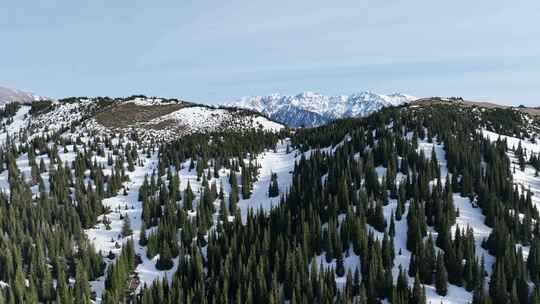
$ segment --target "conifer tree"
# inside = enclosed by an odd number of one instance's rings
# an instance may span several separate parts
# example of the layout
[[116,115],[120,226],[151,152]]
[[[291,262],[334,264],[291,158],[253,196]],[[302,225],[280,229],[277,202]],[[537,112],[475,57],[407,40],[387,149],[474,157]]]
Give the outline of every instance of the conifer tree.
[[446,269],[444,264],[444,260],[442,255],[440,252],[437,256],[436,280],[435,284],[437,293],[438,294],[442,296],[446,296],[448,291],[448,277]]
[[277,174],[275,173],[271,173],[271,181],[270,181],[268,193],[269,197],[275,197],[279,196],[279,188],[277,180]]
[[339,277],[343,277],[345,273],[345,270],[343,256],[342,252],[340,250],[337,252],[336,261],[336,275]]
[[162,249],[160,252],[160,256],[156,264],[156,268],[159,270],[168,270],[172,268],[173,266],[172,256],[170,248],[167,242],[166,242],[162,245]]
[[142,246],[146,246],[148,242],[148,239],[146,233],[146,226],[144,220],[142,223],[140,232],[139,237],[139,245]]
[[193,208],[192,202],[193,202],[195,196],[191,188],[190,182],[188,181],[186,188],[184,192],[184,201],[183,199],[184,209],[187,210],[192,210]]
[[416,275],[413,287],[411,294],[411,297],[409,303],[426,304],[426,300],[425,289],[420,283],[420,279],[418,275]]
[[124,219],[124,220],[121,232],[122,236],[123,237],[127,237],[133,234],[133,232],[131,226],[131,221],[129,216],[125,214]]

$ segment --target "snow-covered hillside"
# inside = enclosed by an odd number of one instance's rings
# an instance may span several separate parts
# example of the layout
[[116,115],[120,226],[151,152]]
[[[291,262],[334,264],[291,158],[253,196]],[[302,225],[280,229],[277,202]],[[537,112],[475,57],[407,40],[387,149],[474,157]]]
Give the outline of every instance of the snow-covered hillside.
[[174,125],[176,128],[159,130],[161,136],[170,137],[174,136],[175,132],[181,134],[196,133],[204,132],[208,130],[218,130],[230,128],[239,129],[245,128],[254,129],[259,129],[267,131],[279,131],[285,127],[281,124],[270,120],[265,117],[252,113],[238,113],[229,109],[221,108],[214,108],[203,106],[194,106],[192,107],[187,107],[148,121],[145,125],[151,128],[164,124]]
[[215,131],[253,129],[276,132],[284,128],[282,124],[275,122],[256,112],[247,110],[223,107],[213,107],[174,100],[164,100],[155,98],[135,97],[123,99],[73,98],[57,101],[37,101],[30,105],[24,104],[19,106],[17,112],[11,117],[7,117],[2,121],[5,127],[0,132],[0,138],[5,138],[9,135],[16,140],[23,141],[47,134],[52,135],[58,132],[62,133],[68,129],[75,126],[82,131],[106,135],[112,135],[116,133],[135,134],[145,142],[159,142],[170,141],[185,135],[195,133],[203,133]]
[[366,116],[384,107],[391,106],[395,106],[415,100],[416,98],[409,95],[398,93],[387,95],[378,94],[371,92],[364,92],[350,95],[326,96],[317,93],[309,92],[305,92],[295,95],[285,95],[275,94],[267,96],[261,96],[245,97],[236,102],[229,104],[231,105],[258,111],[276,120],[293,127],[298,127],[302,126],[309,127],[321,125],[336,119],[348,117],[361,117]]
[[[51,208],[75,206],[73,223],[84,225],[82,232],[103,263],[102,273],[92,273],[87,282],[95,303],[110,303],[115,291],[112,271],[132,243],[135,259],[126,275],[118,279],[121,293],[133,299],[148,294],[158,280],[174,289],[180,277],[191,271],[187,262],[200,259],[200,269],[195,271],[205,278],[228,276],[229,271],[222,271],[237,249],[246,250],[251,266],[264,269],[267,258],[275,254],[269,250],[259,252],[249,247],[259,239],[276,244],[275,250],[284,250],[281,242],[292,248],[309,277],[319,272],[324,275],[324,283],[345,295],[356,288],[365,292],[370,280],[388,283],[391,288],[405,288],[411,297],[416,283],[421,282],[426,303],[467,304],[472,302],[476,291],[491,293],[490,287],[503,257],[492,252],[488,240],[498,230],[475,188],[470,178],[456,166],[456,160],[467,161],[482,175],[509,173],[500,182],[514,183],[521,194],[532,194],[532,204],[540,209],[540,181],[536,159],[540,152],[536,118],[525,114],[508,119],[510,112],[499,112],[453,104],[442,107],[420,105],[384,110],[372,119],[340,122],[319,129],[291,130],[255,112],[239,109],[211,107],[175,100],[136,97],[120,100],[78,98],[68,101],[19,105],[1,115],[0,148],[10,149],[0,169],[1,208],[9,205],[1,203],[18,199],[18,182],[27,185],[28,208],[38,208],[51,199]],[[516,240],[509,246],[523,251],[522,261],[535,254],[535,242]],[[453,265],[462,265],[472,274],[459,281],[447,279]],[[467,130],[461,134],[441,127],[438,123],[449,117]],[[280,133],[245,132],[190,136],[211,131],[261,129]],[[68,265],[67,281],[78,288],[76,266]],[[531,214],[510,207],[504,210],[525,222]],[[377,296],[381,303],[399,303],[391,298],[398,295],[379,292]],[[251,239],[236,238],[243,230],[255,236],[262,227],[265,232]],[[9,288],[16,280],[5,281],[0,278],[0,288]],[[426,261],[431,262],[427,280],[422,269]],[[166,267],[158,266],[167,254],[171,264]],[[43,272],[58,266],[47,260]],[[177,253],[173,253],[163,244],[176,244]],[[283,292],[278,302],[290,303]],[[192,289],[192,281],[186,280],[184,289]],[[238,272],[257,273],[247,268]],[[480,142],[474,150],[464,150]],[[279,281],[277,290],[287,284]],[[89,221],[93,209],[99,210]],[[490,142],[499,145],[489,150]],[[181,141],[170,141],[184,135]],[[456,127],[450,122],[443,127]],[[217,254],[226,249],[227,255]],[[13,140],[20,145],[7,144]]]

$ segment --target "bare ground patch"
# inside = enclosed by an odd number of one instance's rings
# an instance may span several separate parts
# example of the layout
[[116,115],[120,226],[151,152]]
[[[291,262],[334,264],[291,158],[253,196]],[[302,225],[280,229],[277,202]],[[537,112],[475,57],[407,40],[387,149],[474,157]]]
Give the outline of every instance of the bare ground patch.
[[100,112],[95,117],[97,122],[101,125],[110,129],[118,129],[127,128],[138,124],[147,122],[151,120],[173,112],[188,106],[187,104],[169,104],[145,106],[132,103],[116,103]]

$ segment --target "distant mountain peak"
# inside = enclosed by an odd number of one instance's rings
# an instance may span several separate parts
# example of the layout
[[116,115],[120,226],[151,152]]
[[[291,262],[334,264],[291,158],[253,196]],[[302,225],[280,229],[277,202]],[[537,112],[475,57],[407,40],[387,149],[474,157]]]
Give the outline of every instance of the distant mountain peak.
[[400,105],[417,99],[416,97],[401,93],[395,93],[387,95],[378,94],[370,91],[359,92],[349,95],[326,96],[316,92],[308,91],[293,95],[282,95],[277,93],[266,96],[256,96],[244,97],[230,105],[258,111],[268,116],[273,119],[293,127],[305,126],[310,127],[316,126],[327,123],[333,120],[346,117],[359,117],[368,115],[384,107]]
[[12,102],[16,102],[25,103],[30,102],[41,99],[41,98],[37,96],[32,93],[16,89],[4,87],[0,86],[0,105]]

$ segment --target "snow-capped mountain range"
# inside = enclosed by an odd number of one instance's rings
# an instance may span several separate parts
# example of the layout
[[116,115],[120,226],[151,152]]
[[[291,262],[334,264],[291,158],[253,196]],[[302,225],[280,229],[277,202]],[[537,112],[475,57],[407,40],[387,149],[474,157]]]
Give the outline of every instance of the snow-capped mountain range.
[[367,91],[350,95],[326,96],[318,93],[310,92],[306,92],[295,95],[286,95],[274,94],[266,96],[257,96],[245,97],[228,105],[254,110],[260,112],[273,119],[293,127],[298,127],[302,126],[309,127],[318,126],[340,118],[349,117],[359,117],[366,116],[384,107],[395,106],[412,101],[418,98],[406,94],[398,93],[383,95]]
[[[259,112],[273,120],[292,127],[311,127],[323,125],[337,119],[349,117],[361,117],[366,116],[384,107],[400,105],[418,99],[413,96],[401,93],[395,93],[387,95],[367,91],[348,95],[328,96],[312,92],[305,92],[295,95],[288,95],[274,94],[266,96],[255,96],[245,97],[235,102],[227,103],[226,106],[248,109]],[[12,102],[28,103],[33,101],[45,99],[29,92],[0,86],[0,105]]]
[[32,93],[16,89],[9,88],[0,86],[0,105],[12,102],[20,102],[22,103],[31,102],[35,100],[39,100],[42,98],[38,96],[37,96]]

